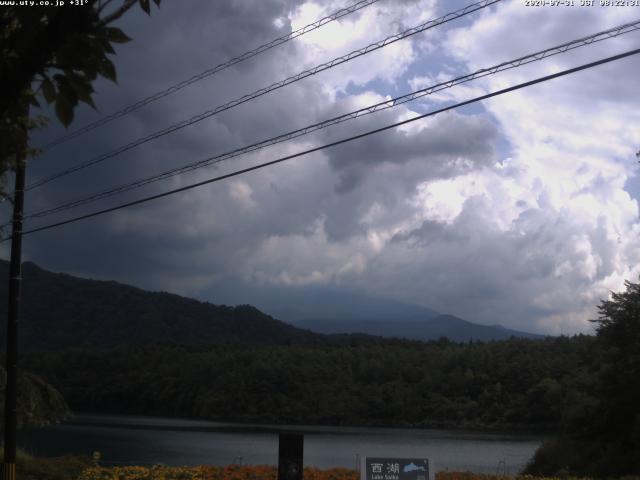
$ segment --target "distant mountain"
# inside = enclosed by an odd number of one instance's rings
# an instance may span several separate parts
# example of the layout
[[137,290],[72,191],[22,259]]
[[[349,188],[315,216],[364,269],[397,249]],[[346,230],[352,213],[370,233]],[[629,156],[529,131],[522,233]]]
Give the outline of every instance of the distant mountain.
[[276,288],[272,287],[250,292],[251,301],[262,310],[290,324],[324,334],[349,333],[359,332],[365,334],[386,337],[396,337],[417,340],[435,340],[444,337],[456,342],[502,340],[512,337],[536,339],[544,336],[508,329],[499,325],[487,326],[473,323],[455,316],[441,313],[425,307],[382,298],[375,298],[359,293],[323,287],[300,287]]
[[318,319],[306,319],[293,323],[298,327],[327,334],[359,332],[382,337],[394,337],[425,341],[430,340],[435,340],[445,337],[452,341],[460,342],[475,341],[505,340],[512,337],[536,339],[545,336],[508,329],[499,325],[487,326],[473,323],[454,316],[445,314],[421,319],[391,318],[385,321],[381,320],[368,321],[362,320],[346,320],[342,321]]
[[[347,323],[352,331],[354,326],[358,327],[355,331],[361,331],[370,322],[387,322],[391,319],[397,319],[421,321],[441,315],[437,311],[424,307],[389,299],[372,297],[364,294],[342,289],[322,287],[262,287],[258,290],[249,291],[251,302],[260,309],[281,320],[291,324],[300,324],[314,320],[320,320],[327,325],[338,326]],[[344,331],[339,329],[335,331]]]
[[[444,337],[461,342],[472,340],[482,341],[507,339],[511,337],[537,338],[541,336],[510,330],[503,327],[478,325],[450,315],[444,315],[427,308],[384,299],[377,299],[351,292],[327,289],[265,290],[262,297],[252,295],[262,309],[287,322],[280,321],[250,305],[234,306],[216,305],[164,292],[151,292],[116,282],[85,279],[45,270],[30,262],[23,264],[23,300],[20,333],[21,348],[25,350],[56,350],[70,348],[108,348],[120,345],[136,346],[163,343],[198,345],[217,343],[238,343],[259,345],[368,343],[380,341],[372,336],[405,338],[416,340],[434,340]],[[7,293],[8,262],[0,260],[0,348],[4,347]]]
[[[118,345],[140,345],[160,343],[173,343],[193,345],[217,342],[260,344],[313,344],[327,342],[325,336],[297,328],[277,320],[248,305],[232,307],[216,305],[162,292],[151,292],[115,282],[84,279],[65,274],[49,272],[28,261],[23,264],[22,320],[20,326],[20,348],[27,350],[51,350],[75,347],[112,347]],[[8,262],[0,260],[0,341],[4,348],[7,296]]]

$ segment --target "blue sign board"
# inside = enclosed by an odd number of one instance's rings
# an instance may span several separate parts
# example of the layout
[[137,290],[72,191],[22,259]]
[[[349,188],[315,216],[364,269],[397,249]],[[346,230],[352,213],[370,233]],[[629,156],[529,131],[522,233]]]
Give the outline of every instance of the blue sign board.
[[429,480],[430,476],[429,465],[428,459],[405,458],[388,458],[366,457],[365,465],[366,469],[365,474],[365,480]]

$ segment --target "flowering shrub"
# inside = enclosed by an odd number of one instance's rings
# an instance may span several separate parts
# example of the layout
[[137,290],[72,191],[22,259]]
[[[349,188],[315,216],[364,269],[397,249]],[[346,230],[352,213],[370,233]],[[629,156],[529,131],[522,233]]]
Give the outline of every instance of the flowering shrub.
[[204,480],[203,467],[168,467],[158,466],[150,467],[128,466],[126,467],[115,467],[111,468],[99,467],[92,467],[85,470],[77,480]]
[[[246,466],[230,465],[225,466],[169,467],[164,466],[144,467],[133,466],[127,467],[92,467],[85,470],[78,480],[277,480],[277,467],[265,465],[255,466]],[[304,472],[304,480],[360,480],[357,471],[344,468],[335,468],[323,470],[313,467],[305,467]]]
[[[141,467],[136,466],[124,467],[92,467],[85,470],[77,480],[277,480],[277,467],[268,465],[248,466],[228,465],[230,466],[165,467],[167,466]],[[435,480],[503,480],[507,479],[512,480],[589,480],[576,477],[565,477],[561,479],[553,477],[515,476],[509,477],[485,474],[477,474],[469,472],[437,472]],[[335,468],[323,470],[315,467],[305,467],[303,480],[359,480],[359,475],[357,471],[345,468]]]
[[[505,476],[486,474],[478,474],[470,472],[436,472],[436,480],[506,480],[504,479],[513,480],[594,480],[584,477],[540,477],[529,475]],[[632,480],[633,477],[624,477],[618,480]]]
[[436,480],[504,480],[504,476],[493,475],[487,474],[478,474],[470,472],[447,472],[440,472],[436,473]]

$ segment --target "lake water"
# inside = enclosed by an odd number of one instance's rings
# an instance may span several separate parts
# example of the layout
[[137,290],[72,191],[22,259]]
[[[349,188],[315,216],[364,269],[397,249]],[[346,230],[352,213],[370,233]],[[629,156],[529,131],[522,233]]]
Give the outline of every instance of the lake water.
[[103,465],[133,464],[146,465],[161,463],[168,465],[231,464],[277,464],[278,431],[294,431],[304,433],[304,464],[325,468],[339,466],[355,468],[356,457],[406,457],[429,458],[437,470],[465,470],[482,473],[504,472],[514,474],[524,467],[542,441],[541,437],[530,435],[423,429],[329,427],[307,426],[251,425],[153,417],[102,415],[78,415],[70,421],[42,429],[19,432],[19,446],[38,456],[57,456],[69,453],[89,455],[94,451],[101,451]]

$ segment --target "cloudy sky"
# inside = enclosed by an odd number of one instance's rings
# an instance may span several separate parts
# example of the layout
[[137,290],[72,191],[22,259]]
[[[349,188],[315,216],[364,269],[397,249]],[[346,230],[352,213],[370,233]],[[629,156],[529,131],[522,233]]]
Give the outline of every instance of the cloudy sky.
[[[640,148],[640,57],[630,58],[425,119],[380,134],[157,201],[26,237],[23,256],[47,269],[178,293],[217,303],[256,303],[262,292],[277,289],[295,299],[305,288],[339,289],[426,306],[479,323],[502,325],[528,331],[558,334],[590,331],[598,301],[640,275],[639,183],[636,153]],[[488,8],[301,81],[27,193],[28,212],[258,141],[442,81],[640,18],[640,7],[528,7],[523,0],[504,0]],[[221,2],[165,0],[150,18],[136,10],[118,24],[134,41],[117,49],[118,86],[103,80],[96,83],[98,112],[81,107],[71,130],[352,3],[345,0],[238,0]],[[311,67],[458,8],[470,2],[425,0],[381,0],[376,4],[207,79],[51,151],[29,164],[29,183]],[[29,223],[33,227],[215,176],[375,128],[491,91],[640,46],[639,31],[497,74],[397,107],[79,209]],[[55,123],[33,141],[44,142],[65,133]]]

